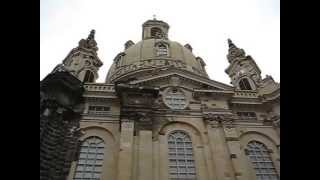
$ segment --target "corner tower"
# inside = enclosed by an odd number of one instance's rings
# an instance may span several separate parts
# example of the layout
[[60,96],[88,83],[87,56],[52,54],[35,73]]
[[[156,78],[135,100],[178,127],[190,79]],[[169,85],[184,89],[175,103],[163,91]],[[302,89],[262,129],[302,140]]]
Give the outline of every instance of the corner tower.
[[229,39],[228,40],[228,44],[229,48],[227,58],[230,64],[228,68],[225,71],[229,76],[231,80],[231,84],[238,90],[255,90],[259,88],[261,84],[261,71],[251,56],[247,56],[244,50],[239,48]]
[[64,60],[62,65],[72,74],[80,80],[80,81],[85,82],[95,82],[95,81],[98,77],[98,71],[99,69],[103,64],[97,55],[98,47],[97,48],[97,43],[95,40],[95,30],[92,30],[89,35],[87,39],[80,39],[78,47],[75,48],[71,50],[71,51]]

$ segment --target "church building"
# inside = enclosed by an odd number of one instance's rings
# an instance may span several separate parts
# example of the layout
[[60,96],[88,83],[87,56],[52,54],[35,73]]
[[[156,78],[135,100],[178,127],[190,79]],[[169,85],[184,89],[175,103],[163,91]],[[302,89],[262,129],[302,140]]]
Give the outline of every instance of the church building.
[[[91,31],[89,37],[80,41],[78,47],[74,48],[53,72],[67,73],[76,79],[71,81],[84,90],[78,92],[79,99],[77,109],[78,116],[72,116],[74,127],[73,131],[67,131],[67,125],[65,131],[71,137],[70,132],[74,132],[78,135],[73,137],[73,145],[67,146],[76,148],[75,158],[69,158],[66,166],[68,170],[64,172],[67,180],[280,180],[280,84],[270,76],[262,77],[260,68],[253,58],[246,54],[244,50],[238,47],[230,39],[226,41],[229,49],[225,59],[229,64],[225,71],[230,78],[231,84],[222,83],[210,78],[207,73],[205,60],[193,53],[193,47],[189,44],[184,45],[169,39],[169,25],[161,20],[153,19],[145,22],[142,26],[142,40],[138,42],[128,40],[124,45],[123,51],[116,55],[103,83],[95,82],[99,75],[99,68],[103,65],[103,61],[98,58],[98,47],[95,37],[95,30]],[[50,169],[42,173],[50,177]],[[57,91],[53,88],[44,86],[49,91]],[[45,131],[41,129],[40,137],[44,136]],[[40,119],[46,111],[40,111]],[[79,140],[76,146],[74,137]],[[68,155],[68,148],[64,148],[66,153]],[[44,148],[43,152],[51,148]],[[78,125],[74,119],[78,119]]]

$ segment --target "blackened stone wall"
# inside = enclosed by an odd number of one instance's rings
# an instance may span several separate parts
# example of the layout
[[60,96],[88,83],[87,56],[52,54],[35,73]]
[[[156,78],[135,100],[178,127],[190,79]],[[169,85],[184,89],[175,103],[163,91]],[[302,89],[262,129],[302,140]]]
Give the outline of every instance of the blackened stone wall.
[[72,162],[76,156],[78,148],[79,131],[78,133],[80,115],[82,111],[82,94],[84,90],[80,81],[67,72],[56,72],[47,76],[40,84],[40,180],[65,180],[68,174]]

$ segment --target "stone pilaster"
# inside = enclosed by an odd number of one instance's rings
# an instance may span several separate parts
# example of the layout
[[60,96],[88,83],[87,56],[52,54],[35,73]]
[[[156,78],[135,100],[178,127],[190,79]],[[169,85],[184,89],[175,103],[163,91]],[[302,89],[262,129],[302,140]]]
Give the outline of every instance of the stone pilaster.
[[[204,160],[206,164],[206,167],[208,171],[208,179],[211,180],[217,180],[217,176],[215,172],[214,173],[214,169],[216,169],[215,164],[214,166],[213,161],[210,145],[209,143],[204,143],[204,158],[205,158]],[[206,139],[205,142],[207,142],[210,140]]]
[[272,119],[273,123],[273,127],[274,127],[279,137],[280,137],[280,115],[275,115],[277,116],[273,116]]
[[236,126],[235,128],[232,124],[223,124],[224,133],[226,140],[227,145],[230,153],[230,157],[232,162],[233,168],[235,172],[235,179],[238,180],[245,180],[249,179],[248,176],[247,170],[246,168],[247,166],[245,157],[244,152],[241,148],[241,143],[240,145],[239,137],[236,130]]
[[152,135],[152,131],[150,130],[140,130],[139,133],[139,160],[138,164],[139,167],[138,180],[149,180],[153,179],[153,152]]
[[159,140],[153,140],[153,180],[160,180],[160,145]]
[[133,165],[133,156],[134,136],[134,121],[122,120],[121,126],[120,145],[119,159],[118,166],[118,180],[130,180],[132,179]]
[[232,167],[232,163],[230,159],[229,152],[225,139],[224,135],[224,131],[222,127],[219,123],[215,121],[216,122],[210,122],[207,126],[208,130],[209,144],[211,148],[214,165],[216,168],[217,180],[235,180],[234,175],[234,173]]

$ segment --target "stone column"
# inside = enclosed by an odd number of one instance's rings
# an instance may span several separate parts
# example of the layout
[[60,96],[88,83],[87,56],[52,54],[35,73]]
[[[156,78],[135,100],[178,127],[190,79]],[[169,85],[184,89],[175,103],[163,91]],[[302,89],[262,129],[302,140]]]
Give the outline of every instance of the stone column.
[[133,154],[134,138],[133,140],[134,132],[134,122],[132,121],[126,120],[122,120],[121,126],[120,145],[119,159],[118,166],[118,180],[132,180],[133,163],[132,158],[133,160]]
[[196,164],[196,167],[197,177],[202,180],[214,180],[209,178],[209,174],[207,168],[208,167],[206,161],[204,151],[204,146],[200,140],[200,136],[199,139],[192,142],[193,144],[194,159]]
[[152,131],[150,130],[140,130],[139,133],[139,160],[138,164],[139,168],[138,173],[138,180],[152,180],[153,178],[153,154]]
[[224,132],[226,140],[227,145],[230,153],[230,157],[232,162],[235,173],[235,176],[236,180],[247,180],[249,179],[246,167],[247,167],[244,151],[245,150],[241,149],[241,145],[239,139],[236,129],[233,125],[228,125],[224,124]]
[[212,155],[214,163],[214,165],[216,168],[217,180],[235,180],[234,176],[234,172],[232,167],[232,163],[230,157],[229,151],[225,140],[224,132],[223,128],[220,123],[216,121],[211,121],[213,122],[209,122],[207,126],[208,130],[209,144],[211,148]]

